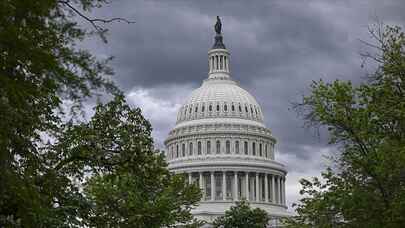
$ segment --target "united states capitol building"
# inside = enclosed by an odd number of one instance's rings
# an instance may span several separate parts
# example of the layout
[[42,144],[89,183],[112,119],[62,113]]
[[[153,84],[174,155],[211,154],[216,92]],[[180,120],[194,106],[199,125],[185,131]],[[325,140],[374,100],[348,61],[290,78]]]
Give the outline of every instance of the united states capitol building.
[[197,183],[202,190],[203,196],[199,205],[192,212],[196,218],[209,222],[221,215],[239,200],[246,199],[252,207],[264,209],[273,218],[270,225],[276,225],[278,218],[288,216],[285,193],[285,179],[287,171],[284,165],[276,161],[274,150],[276,140],[273,136],[271,130],[265,126],[262,109],[253,96],[240,86],[238,82],[232,79],[230,72],[230,52],[226,49],[221,32],[220,20],[216,27],[216,33],[214,45],[208,52],[208,78],[203,81],[201,86],[193,91],[185,103],[178,111],[176,125],[169,133],[165,143],[169,168],[173,172],[186,174],[190,182]]

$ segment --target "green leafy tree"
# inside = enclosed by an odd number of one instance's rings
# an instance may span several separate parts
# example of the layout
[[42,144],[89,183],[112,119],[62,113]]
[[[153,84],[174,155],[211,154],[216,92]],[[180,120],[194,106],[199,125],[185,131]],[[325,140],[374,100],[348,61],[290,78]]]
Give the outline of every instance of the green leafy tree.
[[285,222],[291,227],[402,227],[405,223],[405,97],[405,36],[399,27],[384,27],[378,26],[371,30],[371,34],[376,40],[377,44],[368,44],[378,50],[375,54],[367,53],[363,56],[376,60],[379,66],[376,72],[368,77],[367,81],[357,86],[353,86],[350,82],[336,80],[330,84],[322,81],[312,83],[312,93],[303,99],[302,103],[297,107],[311,126],[326,126],[331,136],[330,143],[337,145],[340,149],[339,153],[332,157],[335,165],[322,173],[324,181],[319,181],[316,177],[312,180],[301,180],[303,197],[297,206],[298,216]]
[[[131,110],[124,103],[120,92],[109,79],[113,71],[108,65],[108,60],[98,60],[89,52],[78,47],[78,42],[95,33],[105,41],[106,30],[101,25],[114,21],[127,21],[121,18],[105,19],[91,18],[85,15],[93,9],[105,5],[106,0],[44,0],[40,1],[8,0],[0,2],[0,222],[0,227],[52,227],[119,226],[131,225],[137,222],[154,226],[184,222],[190,219],[189,209],[196,200],[198,193],[194,187],[185,185],[182,178],[168,173],[161,154],[155,153],[150,136],[150,124],[141,117],[139,109]],[[82,107],[83,101],[99,93],[116,96],[113,102],[105,106],[99,105],[94,116],[90,122],[81,122],[78,115],[83,111]],[[79,18],[90,24],[93,29],[85,30],[77,23]],[[70,108],[66,108],[65,104],[72,104]]]
[[214,227],[231,228],[262,228],[266,227],[270,219],[267,213],[263,210],[258,208],[252,209],[246,201],[236,202],[236,205],[231,207],[230,209],[226,211],[224,216],[219,217],[213,222]]
[[189,209],[195,206],[201,197],[198,186],[186,184],[183,176],[171,174],[168,170],[163,154],[154,151],[150,124],[141,114],[141,109],[131,109],[125,102],[123,96],[117,96],[114,100],[104,105],[100,104],[95,108],[95,113],[89,122],[80,124],[68,125],[64,133],[54,148],[61,161],[61,172],[69,173],[73,169],[72,175],[76,174],[76,170],[86,170],[92,174],[85,183],[85,194],[90,198],[91,212],[88,216],[89,226],[100,227],[158,227],[189,223],[193,219]]

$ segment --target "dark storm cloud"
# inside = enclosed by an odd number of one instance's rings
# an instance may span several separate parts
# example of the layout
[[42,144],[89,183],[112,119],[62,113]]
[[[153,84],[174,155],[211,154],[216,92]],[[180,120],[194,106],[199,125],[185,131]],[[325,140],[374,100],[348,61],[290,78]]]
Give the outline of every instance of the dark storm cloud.
[[[292,109],[292,102],[298,102],[303,94],[308,94],[308,89],[312,80],[320,80],[331,81],[335,79],[351,80],[356,83],[362,80],[368,70],[360,68],[361,60],[358,53],[365,50],[359,39],[369,41],[370,37],[367,32],[367,26],[377,18],[386,23],[405,26],[405,1],[400,0],[370,1],[328,1],[324,0],[312,1],[307,0],[285,1],[206,1],[137,1],[128,0],[114,2],[108,6],[94,12],[96,17],[123,17],[135,20],[136,24],[117,23],[110,25],[109,43],[105,45],[94,38],[84,44],[101,57],[114,55],[113,67],[116,73],[115,81],[126,93],[130,103],[141,107],[154,126],[154,139],[160,147],[170,128],[174,125],[176,111],[193,88],[197,88],[207,76],[207,52],[213,43],[215,16],[221,15],[223,24],[224,41],[231,54],[231,69],[232,77],[240,82],[242,87],[255,96],[262,107],[267,125],[278,140],[277,149],[279,157],[287,166],[292,178],[288,179],[289,191],[297,190],[297,180],[303,176],[317,175],[321,167],[320,153],[333,153],[337,149],[327,146],[327,135],[323,130],[318,138],[313,130],[303,128],[304,123]],[[297,193],[290,192],[293,201],[297,198]]]
[[[111,17],[118,16],[136,20],[135,24],[113,24],[110,28],[109,45],[103,45],[96,42],[88,45],[100,55],[112,55],[116,58],[113,63],[116,74],[115,81],[125,92],[135,87],[144,89],[163,88],[167,85],[174,86],[190,85],[195,88],[207,75],[207,52],[213,43],[215,16],[221,15],[223,23],[224,41],[231,53],[231,65],[232,77],[241,82],[242,86],[256,96],[266,115],[266,122],[278,139],[280,151],[287,153],[294,153],[305,158],[305,154],[300,153],[299,148],[304,145],[325,145],[325,137],[317,138],[302,127],[303,123],[291,109],[291,104],[305,94],[311,81],[321,78],[328,81],[338,78],[360,81],[366,72],[360,68],[359,52],[362,46],[358,39],[367,39],[367,25],[373,22],[375,16],[386,22],[402,25],[405,19],[403,12],[405,8],[402,1],[258,1],[251,2],[240,1],[126,1],[115,1],[111,5],[96,12],[96,16]],[[167,99],[168,95],[161,91],[160,95],[155,93],[155,98]]]

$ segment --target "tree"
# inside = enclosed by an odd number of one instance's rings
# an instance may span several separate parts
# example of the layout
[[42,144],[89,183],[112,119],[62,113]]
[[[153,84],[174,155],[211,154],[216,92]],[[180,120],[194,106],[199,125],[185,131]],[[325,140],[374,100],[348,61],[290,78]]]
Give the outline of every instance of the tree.
[[[88,51],[78,48],[78,42],[95,33],[105,41],[105,29],[100,25],[114,21],[127,21],[121,18],[105,19],[91,18],[85,15],[93,9],[103,6],[108,1],[102,0],[60,0],[32,1],[14,0],[0,2],[0,181],[0,227],[72,227],[99,226],[96,220],[110,222],[114,226],[126,219],[131,224],[139,217],[137,221],[167,224],[186,221],[190,218],[189,207],[195,202],[196,192],[195,187],[185,185],[181,177],[174,176],[168,173],[161,156],[155,153],[150,136],[150,125],[142,117],[139,109],[130,110],[123,100],[121,93],[110,80],[113,71],[108,65],[109,59],[98,60]],[[98,105],[95,116],[90,122],[82,121],[78,117],[83,110],[82,105],[85,100],[99,93],[105,93],[116,97],[113,102],[105,106]],[[77,21],[78,17],[93,26],[93,30],[84,30]],[[117,198],[119,195],[132,194],[120,199],[117,205],[110,201]],[[111,119],[121,115],[122,119]],[[117,128],[105,129],[100,126]],[[72,104],[70,108],[66,108],[66,104]],[[103,191],[107,192],[111,195],[103,195]],[[147,214],[155,217],[147,219]],[[159,219],[155,216],[161,212]],[[115,208],[109,206],[120,206]]]
[[218,217],[214,222],[214,227],[233,228],[261,228],[266,227],[270,219],[267,213],[263,210],[258,208],[252,209],[246,201],[236,202],[236,205],[231,207],[230,209],[226,211],[224,216]]
[[300,180],[303,187],[300,193],[304,195],[297,206],[298,216],[285,222],[291,227],[403,227],[405,220],[405,156],[405,36],[399,27],[385,27],[377,26],[369,31],[376,40],[377,44],[367,44],[377,49],[375,54],[365,53],[364,57],[371,58],[377,62],[379,66],[375,73],[369,76],[367,81],[357,86],[353,85],[349,82],[336,80],[332,83],[314,82],[311,87],[312,91],[297,108],[311,126],[326,126],[330,134],[330,143],[338,145],[340,149],[339,153],[333,156],[334,165],[322,173],[324,181],[320,181],[316,178],[311,181],[307,180]]
[[104,105],[100,103],[95,109],[95,113],[89,122],[75,125],[68,124],[65,131],[54,147],[55,153],[61,161],[59,171],[73,175],[77,172],[70,173],[71,170],[82,170],[89,169],[92,174],[85,183],[85,191],[91,205],[91,212],[87,218],[91,227],[98,227],[102,226],[111,227],[167,227],[175,224],[191,222],[192,218],[190,210],[201,198],[199,186],[186,184],[183,176],[176,175],[169,173],[163,154],[154,151],[150,124],[141,114],[141,109],[131,109],[125,102],[123,96],[117,96],[114,100]]

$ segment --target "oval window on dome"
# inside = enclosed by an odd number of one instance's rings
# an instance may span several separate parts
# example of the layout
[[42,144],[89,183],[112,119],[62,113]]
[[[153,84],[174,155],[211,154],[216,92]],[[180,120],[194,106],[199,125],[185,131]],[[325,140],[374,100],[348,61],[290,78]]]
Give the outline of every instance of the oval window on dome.
[[212,111],[212,105],[209,105],[209,111]]
[[234,110],[235,112],[235,106],[233,104],[231,108],[233,112]]
[[224,111],[227,111],[227,105],[224,105]]
[[217,104],[216,110],[219,111],[220,110],[220,106],[218,105]]

